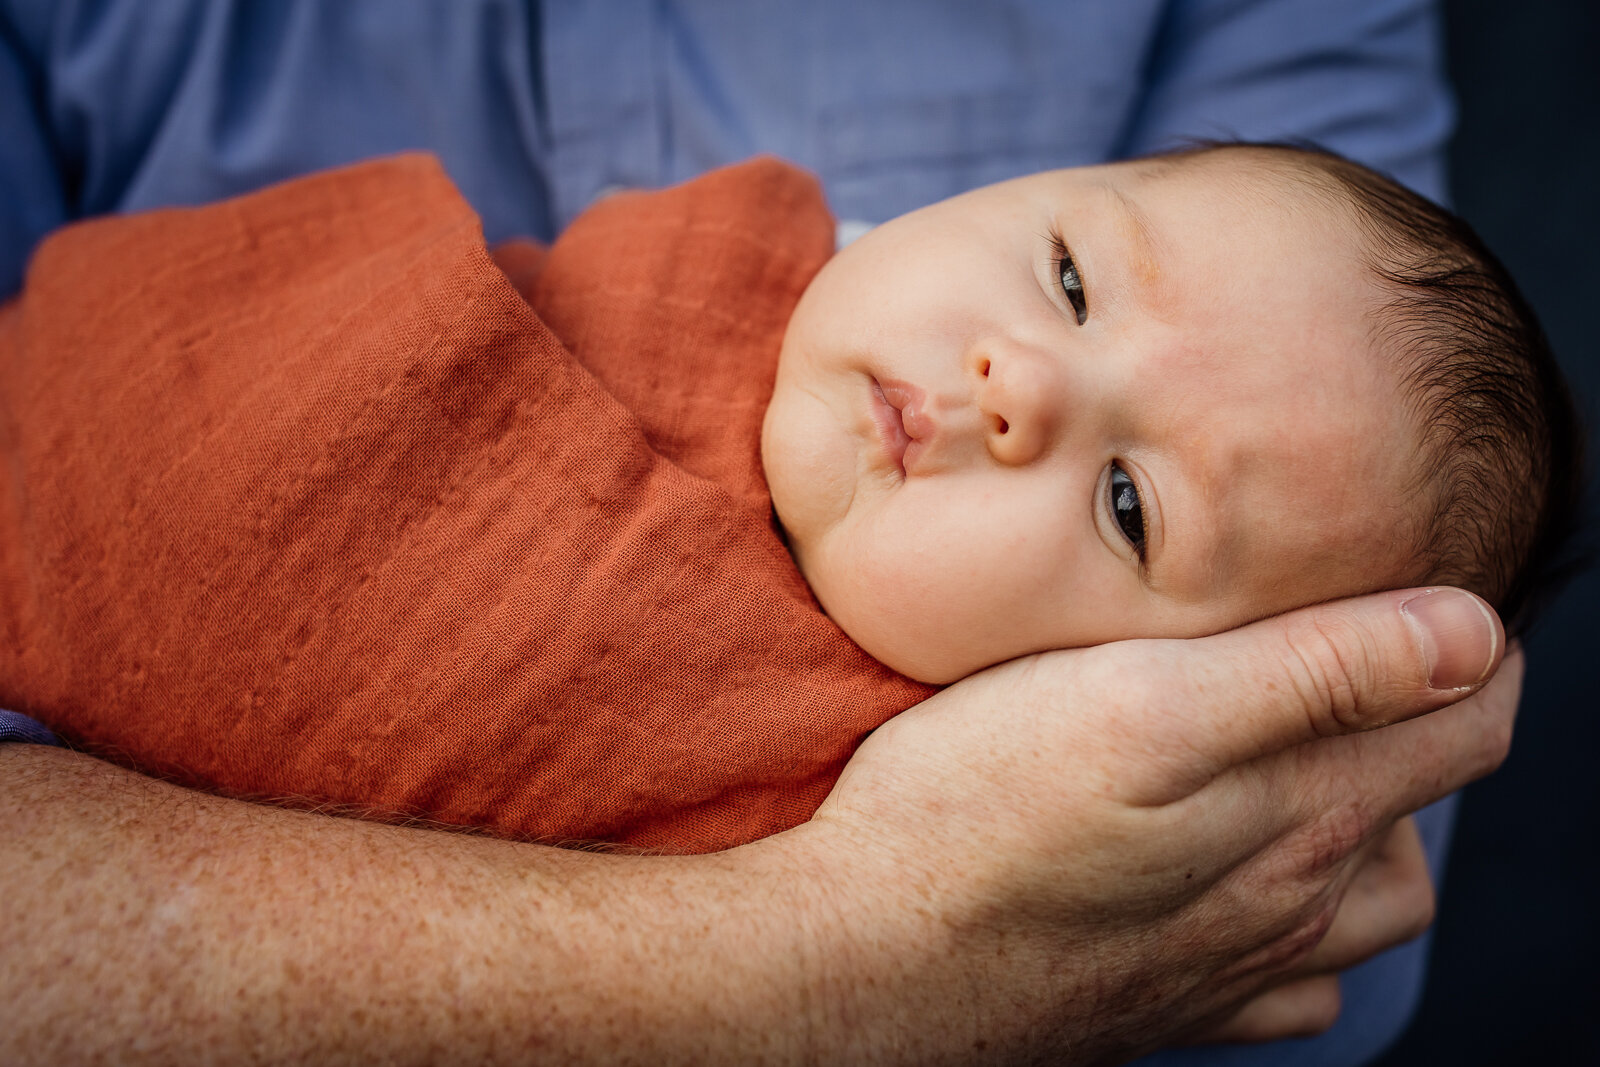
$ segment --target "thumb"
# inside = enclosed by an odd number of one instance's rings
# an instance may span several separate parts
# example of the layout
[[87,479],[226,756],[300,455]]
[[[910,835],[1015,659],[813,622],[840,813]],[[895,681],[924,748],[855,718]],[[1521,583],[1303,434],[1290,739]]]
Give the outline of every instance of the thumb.
[[1499,619],[1485,601],[1463,590],[1437,587],[1388,592],[1313,606],[1221,634],[1185,642],[1183,672],[1196,697],[1182,742],[1181,761],[1204,781],[1234,766],[1315,739],[1359,732],[1434,711],[1468,696],[1495,672],[1506,644]]

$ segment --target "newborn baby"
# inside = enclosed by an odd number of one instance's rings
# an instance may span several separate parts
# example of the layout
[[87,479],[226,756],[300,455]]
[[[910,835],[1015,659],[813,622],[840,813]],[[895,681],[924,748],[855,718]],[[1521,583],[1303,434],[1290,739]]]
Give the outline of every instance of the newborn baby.
[[942,684],[1014,656],[1129,637],[1206,634],[1301,604],[1380,588],[1448,581],[1477,591],[1515,622],[1559,541],[1574,494],[1572,414],[1548,352],[1511,282],[1457,221],[1378,177],[1333,157],[1282,148],[1223,147],[1115,166],[1041,174],[973,192],[884,224],[825,262],[832,225],[810,180],[769,160],[597,206],[544,256],[501,254],[518,290],[487,259],[470,213],[426,160],[369,164],[210,208],[88,223],[47,243],[0,326],[7,464],[0,497],[0,704],[33,714],[78,743],[209,789],[417,815],[548,840],[602,839],[679,852],[721,849],[804,821],[865,732]]
[[824,608],[871,655],[914,678],[943,683],[1024,653],[1138,637],[1204,635],[1322,599],[1425,583],[1463,584],[1514,616],[1572,503],[1572,413],[1535,323],[1507,278],[1457,220],[1372,173],[1332,156],[1287,148],[1230,146],[1117,165],[1043,173],[978,190],[891,221],[851,244],[817,274],[789,324],[763,441],[764,469],[793,553]]

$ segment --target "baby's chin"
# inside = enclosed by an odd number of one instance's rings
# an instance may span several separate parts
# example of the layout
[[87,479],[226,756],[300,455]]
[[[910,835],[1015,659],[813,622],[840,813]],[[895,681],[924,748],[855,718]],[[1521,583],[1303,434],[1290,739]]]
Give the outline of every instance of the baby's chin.
[[864,640],[851,632],[851,628],[841,624],[841,629],[869,655],[900,675],[925,684],[942,686],[951,684],[991,665],[985,662],[974,662],[970,656],[954,657],[920,646],[916,648],[904,647],[897,643],[877,641],[869,634]]
[[887,601],[884,597],[869,601],[857,595],[860,587],[851,582],[838,590],[813,567],[808,574],[807,555],[791,546],[791,552],[826,615],[866,653],[895,672],[913,680],[932,685],[947,685],[1012,656],[987,656],[969,640],[958,640],[927,623],[936,616],[922,612],[917,619],[907,619],[903,613],[880,610]]

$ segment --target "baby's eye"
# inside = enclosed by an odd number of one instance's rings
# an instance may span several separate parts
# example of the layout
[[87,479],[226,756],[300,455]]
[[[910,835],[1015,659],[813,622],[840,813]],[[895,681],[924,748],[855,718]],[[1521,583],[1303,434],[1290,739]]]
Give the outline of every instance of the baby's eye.
[[1057,265],[1059,281],[1063,291],[1074,311],[1078,325],[1085,324],[1088,316],[1086,299],[1082,282],[1074,262],[1064,243],[1058,242],[1057,250],[1058,254]]
[[1146,529],[1141,500],[1135,483],[1120,466],[1112,464],[1108,492],[1112,518],[1142,561],[1145,556]]

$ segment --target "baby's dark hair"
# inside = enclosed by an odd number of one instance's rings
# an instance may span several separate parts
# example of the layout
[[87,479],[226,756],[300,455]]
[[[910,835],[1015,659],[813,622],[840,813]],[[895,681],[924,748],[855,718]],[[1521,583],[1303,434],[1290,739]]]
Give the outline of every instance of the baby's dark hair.
[[1388,299],[1373,320],[1373,343],[1397,361],[1404,395],[1421,431],[1421,468],[1413,492],[1428,504],[1412,545],[1421,567],[1413,582],[1451,584],[1474,591],[1495,606],[1512,634],[1520,633],[1580,563],[1573,547],[1583,492],[1584,437],[1573,399],[1536,316],[1509,274],[1463,219],[1379,173],[1319,147],[1306,145],[1206,143],[1181,151],[1177,156],[1247,150],[1348,207],[1363,230],[1369,263]]

